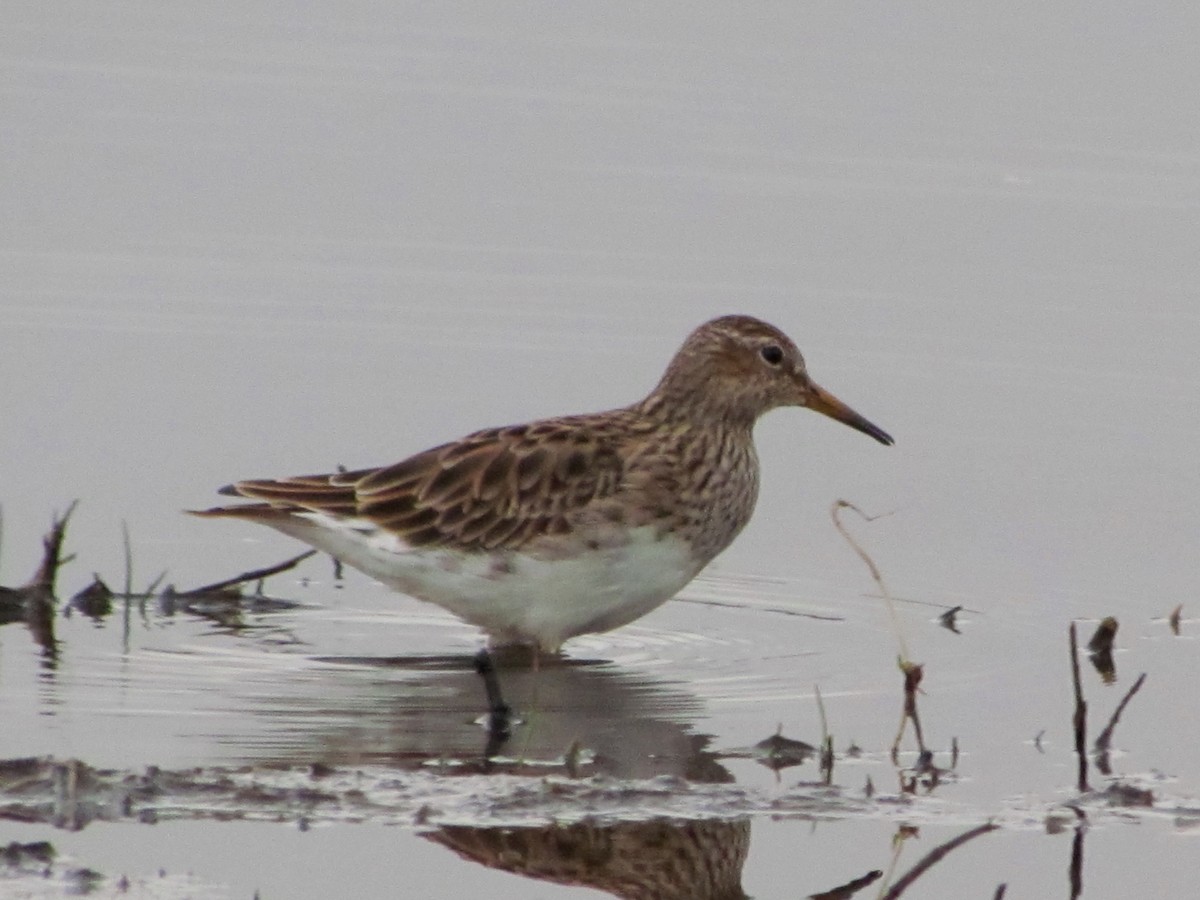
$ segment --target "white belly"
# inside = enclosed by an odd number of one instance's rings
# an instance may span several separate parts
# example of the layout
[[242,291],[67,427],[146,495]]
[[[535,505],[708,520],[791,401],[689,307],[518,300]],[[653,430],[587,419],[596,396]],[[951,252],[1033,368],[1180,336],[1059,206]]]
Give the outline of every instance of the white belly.
[[551,557],[518,551],[471,553],[447,549],[408,548],[393,536],[329,517],[309,513],[274,526],[327,552],[393,588],[417,598],[434,603],[486,630],[497,643],[533,642],[548,650],[555,650],[567,639],[578,634],[606,631],[631,622],[665,602],[687,584],[701,569],[684,542],[672,536],[659,536],[652,526],[635,529],[614,545]]

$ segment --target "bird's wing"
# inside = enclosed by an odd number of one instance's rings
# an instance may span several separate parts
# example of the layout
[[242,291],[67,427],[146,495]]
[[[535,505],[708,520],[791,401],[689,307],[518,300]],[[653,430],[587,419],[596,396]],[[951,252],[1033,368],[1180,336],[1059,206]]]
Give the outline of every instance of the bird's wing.
[[613,494],[621,484],[624,469],[619,432],[611,427],[582,427],[577,419],[557,419],[526,425],[486,430],[418,454],[394,465],[375,469],[275,479],[241,481],[223,488],[221,492],[263,502],[249,506],[216,508],[202,514],[268,519],[283,514],[308,511],[359,522],[392,534],[411,547],[436,545],[464,549],[514,549],[541,535],[563,533],[570,529],[569,514],[593,501]]

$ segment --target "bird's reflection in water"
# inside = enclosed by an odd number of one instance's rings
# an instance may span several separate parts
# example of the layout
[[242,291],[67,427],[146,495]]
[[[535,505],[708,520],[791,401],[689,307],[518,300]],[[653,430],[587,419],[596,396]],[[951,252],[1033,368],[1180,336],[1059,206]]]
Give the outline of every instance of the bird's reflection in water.
[[629,900],[746,900],[740,883],[750,839],[750,821],[743,818],[698,820],[654,819],[648,821],[604,823],[585,822],[537,827],[487,827],[450,825],[429,832],[424,836],[451,849],[463,857],[482,864],[536,879],[567,885],[592,887]]
[[[487,710],[484,688],[470,656],[413,656],[393,658],[322,658],[320,672],[310,673],[321,687],[256,698],[256,713],[269,727],[257,736],[260,746],[243,748],[250,757],[278,762],[317,761],[332,765],[381,764],[414,769],[452,760],[462,773],[478,771],[489,743],[483,723]],[[514,727],[506,743],[489,748],[509,766],[532,765],[567,765],[574,749],[581,761],[577,774],[636,779],[670,775],[710,784],[733,780],[709,746],[711,737],[691,730],[702,709],[699,700],[675,683],[605,662],[556,659],[534,669],[500,664],[498,674],[505,702],[514,709]]]

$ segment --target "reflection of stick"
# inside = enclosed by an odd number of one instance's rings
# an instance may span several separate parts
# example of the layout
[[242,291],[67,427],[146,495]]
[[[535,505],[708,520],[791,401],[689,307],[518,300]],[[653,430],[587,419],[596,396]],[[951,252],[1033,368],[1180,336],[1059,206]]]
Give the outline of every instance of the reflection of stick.
[[837,529],[866,565],[879,588],[889,611],[901,650],[902,662],[909,660],[909,655],[893,600],[883,580],[879,570],[870,557],[846,529],[840,519],[840,509],[847,508],[859,514],[865,521],[870,522],[880,516],[868,516],[852,503],[838,498],[831,507],[831,516]]
[[880,900],[895,900],[914,882],[930,868],[935,865],[949,853],[958,847],[980,835],[994,830],[1000,827],[992,823],[986,823],[961,834],[956,837],[933,849],[920,860],[885,893],[881,896]]
[[851,509],[869,523],[880,516],[868,516],[852,503],[839,499],[831,506],[831,516],[837,529],[868,568],[882,595],[889,612],[901,651],[899,666],[904,676],[904,702],[901,722],[892,749],[892,759],[896,760],[906,723],[911,719],[920,751],[923,757],[926,751],[917,708],[916,694],[923,672],[923,667],[911,662],[894,602],[878,568],[863,548],[849,533],[840,520],[841,509]]
[[317,550],[309,550],[295,557],[270,567],[246,572],[235,577],[187,591],[176,593],[175,597],[191,597],[220,592],[226,588],[231,587],[251,581],[259,580],[292,568],[304,560],[316,554]]
[[126,520],[121,520],[125,563],[125,581],[124,596],[128,599],[132,594],[132,552],[130,536],[128,526]]
[[847,900],[853,895],[882,877],[883,873],[879,870],[872,870],[866,874],[845,884],[825,892],[809,895],[808,900]]
[[1109,750],[1113,731],[1127,704],[1142,686],[1147,676],[1146,673],[1142,673],[1120,702],[1114,711],[1110,720],[1096,740],[1095,747],[1097,752],[1103,753]]
[[1078,820],[1076,825],[1072,843],[1072,851],[1069,869],[1070,899],[1077,900],[1082,894],[1082,880],[1085,822],[1085,817],[1082,811],[1074,808]]
[[1078,768],[1077,789],[1081,792],[1090,791],[1088,780],[1088,769],[1086,745],[1086,725],[1087,705],[1082,692],[1077,638],[1075,622],[1071,621],[1069,632],[1069,637],[1075,704],[1073,716],[1073,726],[1076,752],[1078,759]]

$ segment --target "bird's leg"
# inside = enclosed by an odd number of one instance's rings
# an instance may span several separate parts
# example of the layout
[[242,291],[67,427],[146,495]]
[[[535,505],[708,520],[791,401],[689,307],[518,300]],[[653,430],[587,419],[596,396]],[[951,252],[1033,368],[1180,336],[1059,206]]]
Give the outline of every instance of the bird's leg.
[[512,710],[503,699],[499,683],[491,656],[487,648],[482,648],[474,658],[475,669],[483,680],[488,707],[488,718],[487,725],[489,736],[489,749],[494,744],[497,749],[511,735],[511,720]]

